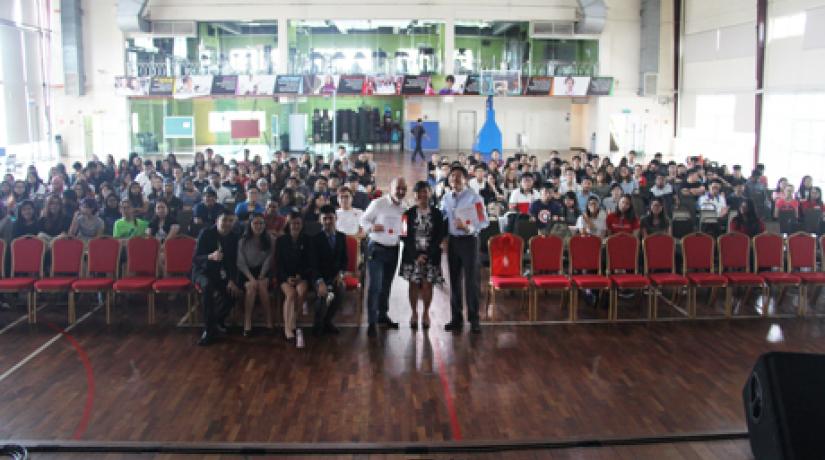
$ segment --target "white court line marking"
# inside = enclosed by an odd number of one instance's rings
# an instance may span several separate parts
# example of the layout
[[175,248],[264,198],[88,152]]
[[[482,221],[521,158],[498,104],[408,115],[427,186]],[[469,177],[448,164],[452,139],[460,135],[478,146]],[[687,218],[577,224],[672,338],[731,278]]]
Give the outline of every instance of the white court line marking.
[[[33,352],[24,358],[0,376],[0,382],[4,381],[7,378],[41,353],[60,339],[63,335],[62,332],[57,334]],[[81,317],[73,324],[63,330],[63,332],[68,332],[72,330],[76,326],[88,318],[94,313],[98,311],[101,307],[99,304],[98,306]]]
[[[6,326],[4,328],[0,329],[0,335],[1,335],[9,330],[24,320],[28,319],[28,314],[24,314],[19,318]],[[48,306],[48,303],[44,303],[44,304],[37,308],[37,312],[39,312],[44,308]]]

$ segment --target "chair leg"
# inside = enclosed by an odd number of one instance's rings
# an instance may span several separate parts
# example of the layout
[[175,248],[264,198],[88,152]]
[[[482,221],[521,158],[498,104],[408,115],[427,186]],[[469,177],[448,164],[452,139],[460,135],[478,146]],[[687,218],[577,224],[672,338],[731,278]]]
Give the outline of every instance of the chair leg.
[[153,293],[149,293],[148,295],[147,293],[148,307],[149,308],[148,315],[148,321],[149,325],[154,323],[155,308],[155,294]]
[[32,291],[27,293],[27,307],[29,314],[29,322],[33,324],[36,323],[37,318],[36,317],[37,302],[36,291],[32,290]]
[[490,304],[489,302],[488,307],[489,317],[490,321],[494,321],[495,319],[496,306],[495,291],[491,285],[488,292],[488,297],[490,300]]
[[732,307],[733,287],[728,285],[725,289],[725,301],[724,305],[725,311],[725,315],[728,319],[732,317]]
[[696,299],[697,289],[693,286],[688,286],[688,314],[689,318],[694,319],[696,318]]
[[616,292],[614,288],[610,288],[608,291],[609,298],[608,305],[608,321],[614,321],[617,317],[616,311],[617,307],[616,303]]
[[799,291],[799,295],[798,316],[804,317],[806,313],[807,303],[807,286],[804,284],[800,284]]
[[651,314],[650,316],[652,320],[657,320],[658,316],[658,293],[652,286],[649,290],[648,298],[649,304],[651,308]]
[[571,290],[569,302],[569,322],[576,322],[576,310],[578,298],[578,288],[574,286]]
[[73,292],[69,290],[68,297],[68,322],[70,325],[76,323],[76,312],[75,297]]
[[533,287],[532,292],[532,304],[533,302],[532,310],[533,308],[532,315],[532,321],[535,322],[537,321],[537,313],[538,289]]
[[113,301],[115,297],[114,291],[109,291],[106,295],[105,318],[106,324],[109,325],[111,324],[111,313]]

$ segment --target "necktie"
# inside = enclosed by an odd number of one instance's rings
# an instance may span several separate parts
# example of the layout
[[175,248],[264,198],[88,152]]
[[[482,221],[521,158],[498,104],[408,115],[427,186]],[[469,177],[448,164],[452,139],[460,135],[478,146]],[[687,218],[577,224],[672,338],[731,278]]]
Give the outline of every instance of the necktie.
[[333,233],[328,235],[328,240],[330,247],[330,248],[334,250],[335,246],[335,234]]

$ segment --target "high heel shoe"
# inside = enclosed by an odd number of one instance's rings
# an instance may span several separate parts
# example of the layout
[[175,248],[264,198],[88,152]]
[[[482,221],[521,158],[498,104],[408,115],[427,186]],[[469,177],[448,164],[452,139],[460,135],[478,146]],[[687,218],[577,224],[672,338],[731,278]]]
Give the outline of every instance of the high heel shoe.
[[410,321],[410,328],[414,330],[417,330],[418,328],[418,319],[417,315],[416,315],[412,317]]
[[422,326],[425,330],[430,328],[430,322],[429,317],[428,315],[424,315],[424,316],[422,319]]

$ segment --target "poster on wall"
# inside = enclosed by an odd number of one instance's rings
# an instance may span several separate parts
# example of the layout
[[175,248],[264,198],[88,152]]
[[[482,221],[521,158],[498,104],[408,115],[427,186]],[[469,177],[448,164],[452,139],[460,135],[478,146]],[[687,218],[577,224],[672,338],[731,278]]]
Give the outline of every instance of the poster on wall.
[[214,95],[235,95],[237,90],[238,76],[236,75],[218,75],[213,78],[212,93]]
[[144,96],[149,94],[149,89],[151,85],[151,77],[115,77],[115,93],[120,96]]
[[463,95],[480,95],[480,86],[479,88],[480,79],[479,75],[467,75],[465,80]]
[[212,91],[213,75],[185,75],[177,78],[174,94],[175,98],[183,99],[192,97],[207,96],[211,94]]
[[172,77],[153,77],[151,81],[151,85],[149,89],[149,95],[156,96],[172,96],[174,91],[175,83],[176,78]]
[[440,85],[432,85],[439,87],[438,94],[444,96],[464,94],[466,82],[467,82],[467,75],[446,75],[443,81]]
[[565,77],[553,77],[552,94],[554,96],[587,96],[590,82],[590,77],[578,77],[569,76]]
[[435,94],[434,90],[432,89],[430,76],[424,75],[404,75],[401,94],[406,95],[431,95]]
[[276,80],[275,93],[278,94],[301,94],[303,91],[304,76],[298,75],[278,75]]
[[613,81],[613,77],[592,77],[590,80],[589,86],[587,94],[597,96],[606,96],[610,95],[612,91]]
[[238,79],[236,95],[241,96],[270,96],[274,94],[276,79],[276,75],[239,75]]
[[540,96],[549,96],[552,89],[552,77],[524,77],[523,82],[523,95]]
[[335,75],[328,74],[324,75],[308,75],[304,81],[304,94],[323,95],[331,95],[336,92],[340,75]]
[[165,139],[177,139],[194,138],[195,136],[194,117],[190,116],[167,116],[163,118],[163,135]]
[[337,88],[338,94],[349,95],[359,95],[364,93],[364,86],[366,77],[363,75],[344,75],[340,77]]
[[403,76],[399,75],[374,75],[368,77],[364,95],[397,95],[401,94],[401,88],[403,84]]
[[520,71],[516,70],[507,70],[503,71],[482,71],[480,78],[480,94],[491,96],[512,96],[521,94],[521,78]]

